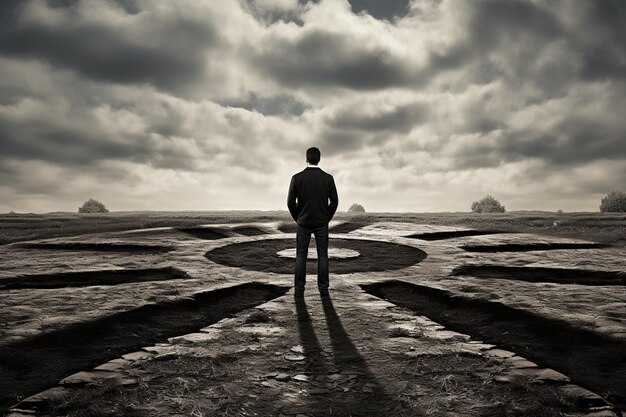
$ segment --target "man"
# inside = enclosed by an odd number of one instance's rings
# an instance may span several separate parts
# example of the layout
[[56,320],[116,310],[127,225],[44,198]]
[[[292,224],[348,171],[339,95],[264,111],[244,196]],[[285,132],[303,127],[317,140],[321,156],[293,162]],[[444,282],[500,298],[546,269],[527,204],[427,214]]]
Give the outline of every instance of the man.
[[306,150],[306,157],[307,167],[292,177],[289,188],[287,204],[292,217],[297,223],[295,277],[295,297],[303,297],[306,278],[306,264],[311,234],[314,234],[316,243],[318,259],[318,287],[322,296],[328,296],[329,280],[328,253],[328,224],[336,212],[338,205],[338,196],[333,177],[320,169],[318,165],[322,155],[318,148],[313,147]]

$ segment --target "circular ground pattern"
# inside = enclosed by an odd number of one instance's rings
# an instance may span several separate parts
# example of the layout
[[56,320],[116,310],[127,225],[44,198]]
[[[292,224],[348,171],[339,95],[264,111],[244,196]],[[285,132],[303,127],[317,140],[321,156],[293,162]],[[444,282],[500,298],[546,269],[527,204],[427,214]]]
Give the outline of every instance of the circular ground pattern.
[[[406,268],[415,264],[425,259],[427,255],[424,251],[410,246],[387,242],[356,239],[330,239],[329,248],[348,249],[358,252],[360,256],[352,258],[330,260],[330,274],[342,274],[358,272],[376,272]],[[277,253],[284,250],[295,248],[295,239],[291,239],[276,239],[260,240],[233,244],[217,248],[206,253],[208,259],[219,264],[256,271],[290,274],[294,272],[294,259],[278,257]],[[310,260],[307,264],[307,273],[316,273],[317,261]]]

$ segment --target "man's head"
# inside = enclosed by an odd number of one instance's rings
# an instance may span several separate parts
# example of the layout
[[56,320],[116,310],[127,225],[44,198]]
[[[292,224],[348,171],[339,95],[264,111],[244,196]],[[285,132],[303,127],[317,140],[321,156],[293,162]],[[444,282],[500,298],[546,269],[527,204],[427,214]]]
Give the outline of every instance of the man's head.
[[321,158],[321,154],[320,150],[316,147],[312,147],[306,150],[306,157],[307,163],[314,165],[318,164]]

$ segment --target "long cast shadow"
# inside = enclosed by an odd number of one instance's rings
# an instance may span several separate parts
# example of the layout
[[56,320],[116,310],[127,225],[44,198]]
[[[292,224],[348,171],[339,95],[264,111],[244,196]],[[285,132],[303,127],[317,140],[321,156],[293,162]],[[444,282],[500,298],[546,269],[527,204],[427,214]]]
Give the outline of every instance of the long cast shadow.
[[360,391],[357,395],[346,396],[342,395],[338,402],[343,401],[342,409],[351,411],[349,415],[386,415],[393,407],[392,400],[379,383],[363,357],[346,331],[337,313],[330,297],[322,297],[322,304],[334,358],[334,363],[342,374],[357,375],[355,383],[350,389]]
[[307,370],[311,371],[314,376],[325,374],[328,369],[325,359],[321,356],[323,350],[315,333],[309,312],[303,297],[296,297],[295,300],[297,316],[298,330],[300,341],[303,348],[303,352],[307,366]]

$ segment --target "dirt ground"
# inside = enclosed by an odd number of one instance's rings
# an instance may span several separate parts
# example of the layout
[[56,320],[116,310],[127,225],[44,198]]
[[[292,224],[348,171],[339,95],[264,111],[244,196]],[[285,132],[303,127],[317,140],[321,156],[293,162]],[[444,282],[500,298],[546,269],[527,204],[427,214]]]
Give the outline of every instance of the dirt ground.
[[305,299],[294,299],[289,260],[274,254],[296,243],[286,212],[157,213],[116,213],[92,217],[69,214],[0,216],[0,324],[0,410],[7,410],[26,398],[8,415],[103,416],[251,416],[500,416],[619,415],[626,404],[626,298],[625,215],[521,213],[499,215],[447,214],[367,214],[354,217],[341,213],[331,225],[331,246],[358,252],[358,257],[331,260],[331,298],[321,298],[315,289],[315,263],[311,261]]

